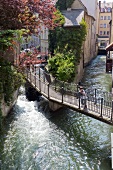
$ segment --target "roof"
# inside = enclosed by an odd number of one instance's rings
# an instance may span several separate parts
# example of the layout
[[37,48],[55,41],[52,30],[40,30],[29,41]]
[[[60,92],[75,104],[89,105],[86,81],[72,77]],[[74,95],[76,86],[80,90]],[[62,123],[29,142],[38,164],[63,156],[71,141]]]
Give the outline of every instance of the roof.
[[80,0],[86,8],[88,12],[88,15],[92,16],[95,20],[96,18],[96,13],[97,1],[95,0],[89,0],[91,1],[87,0]]
[[113,51],[113,42],[106,47],[106,51]]
[[65,18],[65,22],[64,27],[67,27],[74,26],[72,27],[76,26],[80,26],[80,23],[82,19],[84,16],[84,10],[82,9],[73,9],[69,11],[65,10],[61,11]]

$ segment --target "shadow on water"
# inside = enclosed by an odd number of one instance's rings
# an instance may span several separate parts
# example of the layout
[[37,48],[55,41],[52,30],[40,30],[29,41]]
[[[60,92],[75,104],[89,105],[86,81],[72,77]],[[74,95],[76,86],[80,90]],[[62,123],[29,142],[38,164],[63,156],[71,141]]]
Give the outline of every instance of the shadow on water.
[[[47,111],[49,110],[48,101],[44,99],[43,101],[42,99],[41,105],[38,105],[38,109],[44,112],[41,113],[51,122],[50,124],[52,127],[54,123],[56,128],[53,130],[61,131],[61,129],[64,133],[65,138],[66,136],[67,142],[69,142],[73,146],[76,153],[76,147],[79,147],[80,145],[80,150],[82,150],[86,153],[87,157],[91,160],[94,160],[101,167],[101,163],[102,165],[102,167],[104,167],[103,164],[105,164],[105,169],[102,168],[102,170],[106,170],[106,167],[109,167],[111,170],[111,156],[110,158],[111,152],[111,147],[109,142],[107,138],[109,138],[110,134],[110,131],[106,134],[103,129],[103,127],[107,129],[107,128],[111,127],[110,126],[96,120],[93,120],[92,122],[92,118],[86,116],[72,110],[65,108],[59,109],[58,111],[54,112]],[[103,135],[104,132],[106,136],[103,137],[104,133]],[[46,107],[46,111],[45,109]]]

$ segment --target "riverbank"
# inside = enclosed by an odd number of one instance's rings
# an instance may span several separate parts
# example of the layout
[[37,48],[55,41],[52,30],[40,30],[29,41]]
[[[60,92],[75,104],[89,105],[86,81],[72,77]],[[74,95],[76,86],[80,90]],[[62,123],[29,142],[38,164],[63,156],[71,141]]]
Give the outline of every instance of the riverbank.
[[18,96],[18,92],[19,93],[17,89],[13,94],[12,96],[12,100],[9,105],[6,104],[3,98],[1,101],[1,108],[2,116],[4,117],[8,115],[15,104],[17,100]]

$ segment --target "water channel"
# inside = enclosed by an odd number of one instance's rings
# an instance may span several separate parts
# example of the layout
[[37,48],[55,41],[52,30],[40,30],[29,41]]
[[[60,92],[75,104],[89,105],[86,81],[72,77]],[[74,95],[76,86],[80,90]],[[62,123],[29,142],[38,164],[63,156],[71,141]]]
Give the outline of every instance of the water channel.
[[[11,112],[4,121],[3,127],[0,133],[0,169],[3,170],[111,170],[111,132],[113,132],[113,127],[111,126],[81,114],[67,108],[62,109],[53,114],[49,112],[48,105],[48,101],[42,97],[40,102],[31,102],[27,100],[24,94],[24,89],[23,87],[20,89],[21,93],[19,96],[16,104]],[[87,84],[93,88],[98,88],[102,90],[109,91],[111,87],[111,75],[105,73],[105,56],[97,56],[86,69],[83,80],[83,82]]]

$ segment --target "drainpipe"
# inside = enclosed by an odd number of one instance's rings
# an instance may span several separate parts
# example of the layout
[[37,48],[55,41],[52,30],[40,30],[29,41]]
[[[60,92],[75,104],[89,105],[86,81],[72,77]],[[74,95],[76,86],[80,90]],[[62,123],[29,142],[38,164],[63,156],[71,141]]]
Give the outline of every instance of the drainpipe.
[[[113,120],[113,53],[112,55],[112,116],[111,116]],[[112,120],[111,119],[111,121],[112,121]]]

